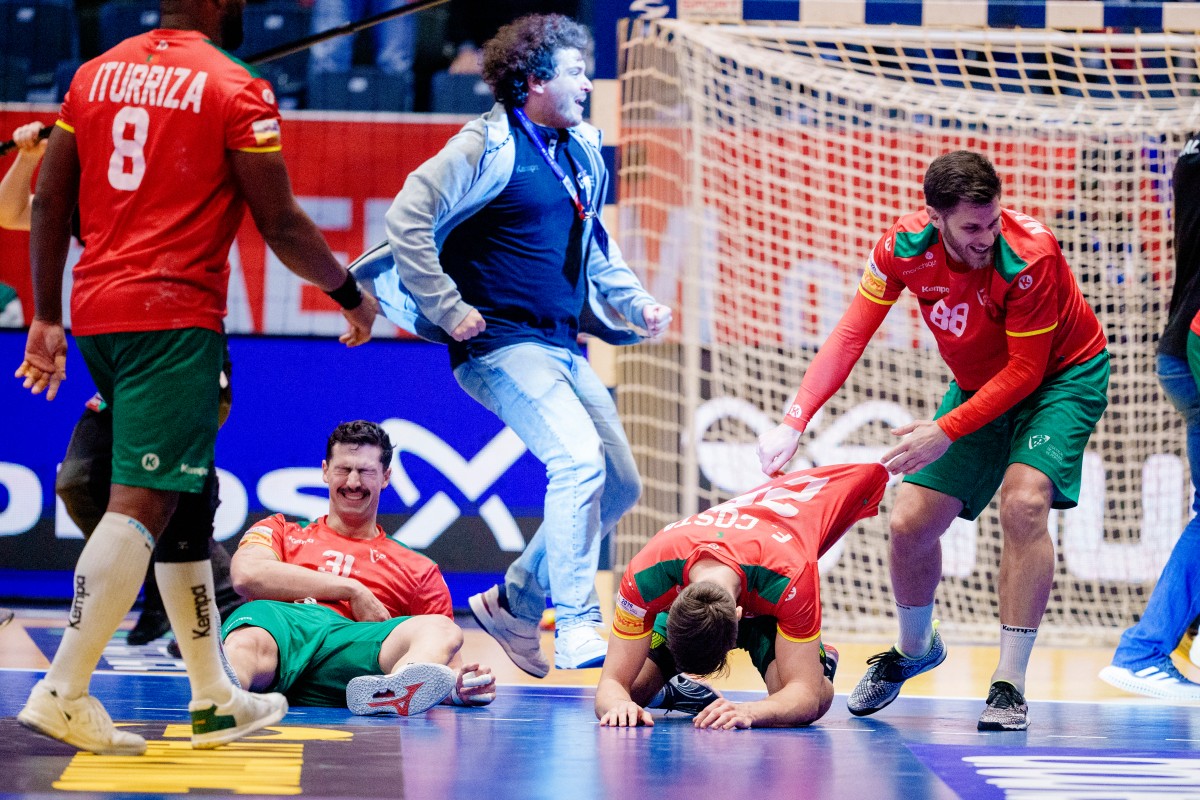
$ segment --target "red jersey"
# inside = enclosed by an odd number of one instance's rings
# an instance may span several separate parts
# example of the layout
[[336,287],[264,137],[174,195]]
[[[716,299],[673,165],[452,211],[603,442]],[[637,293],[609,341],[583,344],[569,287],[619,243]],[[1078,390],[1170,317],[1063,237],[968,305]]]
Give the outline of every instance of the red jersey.
[[71,309],[73,330],[76,335],[199,327],[220,331],[225,313],[229,273],[227,256],[245,209],[229,160],[228,151],[268,152],[281,149],[279,114],[270,84],[196,31],[158,30],[130,38],[78,69],[61,108],[58,125],[75,135],[81,168],[80,189],[81,235],[87,245],[75,270]]
[[889,475],[880,463],[827,466],[790,473],[710,509],[665,527],[633,558],[622,577],[614,614],[613,635],[632,640],[651,634],[656,614],[667,609],[688,582],[690,568],[702,558],[713,558],[737,571],[743,586],[738,601],[746,617],[768,615],[777,618],[779,634],[798,642],[814,640],[821,631],[820,579],[816,560],[859,520],[876,515]]
[[[279,513],[255,524],[243,536],[238,547],[261,546],[269,547],[282,562],[358,580],[386,607],[392,616],[440,614],[453,618],[452,602],[448,588],[438,566],[433,561],[390,538],[377,526],[377,536],[371,539],[357,539],[341,535],[326,524],[327,517],[321,517],[305,527],[288,521]],[[316,601],[349,619],[354,619],[349,601]]]
[[922,316],[935,338],[942,356],[962,390],[977,391],[1008,364],[1008,338],[1052,333],[1051,351],[1042,378],[1049,377],[1098,355],[1106,346],[1106,338],[1098,319],[1084,298],[1052,232],[1035,218],[1002,208],[993,269],[952,269],[940,237],[926,210],[901,217],[875,246],[858,289],[867,299],[885,305],[893,305],[906,287],[916,295]]

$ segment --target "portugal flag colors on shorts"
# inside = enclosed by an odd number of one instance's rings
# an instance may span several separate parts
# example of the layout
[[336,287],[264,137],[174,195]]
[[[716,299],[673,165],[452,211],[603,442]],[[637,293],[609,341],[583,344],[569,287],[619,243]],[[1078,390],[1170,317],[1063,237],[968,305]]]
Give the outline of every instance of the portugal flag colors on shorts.
[[668,608],[688,581],[689,570],[701,559],[712,558],[734,569],[742,578],[743,590],[737,601],[746,617],[767,615],[777,618],[779,634],[796,641],[810,641],[821,631],[820,580],[816,561],[858,521],[875,515],[888,480],[888,472],[880,463],[832,465],[789,473],[715,507],[672,524],[657,533],[631,561],[622,577],[614,615],[613,634],[623,638],[641,638],[651,633],[656,614]]
[[201,327],[220,331],[226,307],[229,249],[244,214],[244,204],[232,172],[229,151],[267,152],[280,150],[279,113],[270,83],[195,31],[157,30],[128,39],[78,69],[61,109],[58,126],[75,135],[81,168],[80,206],[84,252],[75,272],[70,321],[75,335]]

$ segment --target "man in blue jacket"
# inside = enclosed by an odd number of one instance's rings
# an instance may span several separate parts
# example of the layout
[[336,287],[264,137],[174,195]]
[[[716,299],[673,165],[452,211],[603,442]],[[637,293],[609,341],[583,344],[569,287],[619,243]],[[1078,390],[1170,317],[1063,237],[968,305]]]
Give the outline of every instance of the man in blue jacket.
[[379,297],[389,318],[407,330],[448,344],[455,378],[469,394],[500,417],[548,469],[543,524],[499,585],[469,599],[473,614],[520,668],[539,678],[550,672],[537,628],[549,594],[556,612],[555,664],[560,670],[601,666],[607,645],[596,629],[602,620],[594,582],[602,539],[640,496],[640,479],[612,397],[581,353],[576,337],[586,332],[614,344],[631,344],[666,332],[673,312],[646,292],[597,217],[609,179],[601,157],[599,131],[583,122],[583,108],[591,89],[584,58],[592,43],[586,28],[561,15],[530,15],[502,28],[484,47],[484,75],[498,102],[489,113],[467,124],[444,148],[410,175],[385,217],[389,240],[360,258],[354,274]]

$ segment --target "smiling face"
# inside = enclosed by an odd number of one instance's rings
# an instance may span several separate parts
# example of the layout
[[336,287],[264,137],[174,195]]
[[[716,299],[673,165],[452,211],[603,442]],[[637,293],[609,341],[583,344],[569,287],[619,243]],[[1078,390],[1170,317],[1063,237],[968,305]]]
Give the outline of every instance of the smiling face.
[[972,269],[980,269],[993,264],[995,244],[1000,232],[1000,200],[996,199],[981,205],[963,201],[948,211],[940,212],[929,206],[928,211],[931,220],[940,233],[948,256]]
[[532,121],[543,126],[557,128],[571,128],[583,122],[583,108],[592,85],[586,74],[586,64],[581,52],[573,47],[555,51],[554,58],[556,72],[554,77],[545,82],[531,76],[529,80],[529,94],[524,110]]
[[382,489],[387,486],[391,469],[385,469],[381,461],[382,451],[377,445],[333,444],[331,457],[321,463],[324,482],[329,486],[331,511],[340,519],[350,522],[373,521],[376,514]]

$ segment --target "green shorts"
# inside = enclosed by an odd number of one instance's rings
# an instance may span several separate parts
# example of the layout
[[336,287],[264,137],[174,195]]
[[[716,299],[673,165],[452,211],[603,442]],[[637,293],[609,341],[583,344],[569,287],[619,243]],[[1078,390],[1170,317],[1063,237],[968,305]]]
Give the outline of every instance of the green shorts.
[[277,678],[269,690],[283,693],[295,705],[345,707],[346,686],[351,679],[364,675],[380,675],[379,659],[382,643],[395,628],[410,617],[404,616],[381,622],[355,622],[319,604],[258,600],[241,605],[222,626],[222,639],[241,626],[260,627],[274,638],[279,651]]
[[[765,680],[767,669],[775,659],[775,643],[777,631],[777,619],[770,616],[759,616],[750,618],[744,618],[739,622],[736,647],[747,651],[754,666]],[[651,646],[650,657],[663,673],[665,679],[669,679],[680,672],[666,644],[666,638],[668,611],[657,614],[651,638]]]
[[119,484],[161,490],[200,493],[213,466],[215,440],[218,426],[219,376],[224,360],[224,335],[207,329],[190,328],[176,330],[113,333],[79,337],[75,339],[98,391],[112,409],[113,418],[112,482]]
[[[935,462],[904,480],[958,498],[965,505],[959,516],[972,521],[981,514],[997,491],[1010,464],[1019,463],[1029,465],[1049,477],[1054,487],[1053,507],[1061,510],[1078,505],[1084,452],[1091,434],[1108,404],[1109,358],[1107,350],[1092,359],[1069,368],[1042,384],[1026,399],[990,423],[952,443],[949,449]],[[939,418],[966,402],[973,393],[965,392],[952,382],[934,419]]]

